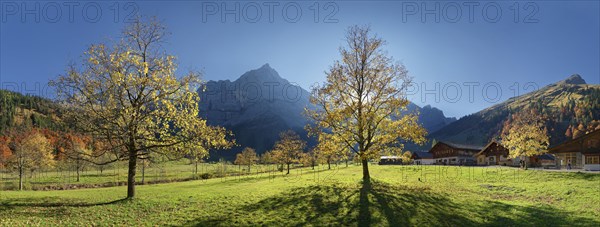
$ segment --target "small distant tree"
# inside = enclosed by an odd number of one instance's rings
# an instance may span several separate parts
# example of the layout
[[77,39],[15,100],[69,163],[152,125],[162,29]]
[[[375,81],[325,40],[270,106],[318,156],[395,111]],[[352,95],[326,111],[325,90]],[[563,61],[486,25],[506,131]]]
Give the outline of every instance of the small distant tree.
[[586,132],[585,128],[581,122],[576,128],[574,126],[572,135],[573,139],[577,138],[583,135],[585,135],[585,130]]
[[412,152],[408,151],[406,151],[402,153],[401,158],[403,164],[410,164],[412,161]]
[[571,131],[571,127],[569,124],[569,126],[566,130],[565,135],[567,139],[571,139],[573,138],[572,129]]
[[502,145],[508,149],[510,158],[515,158],[519,157],[522,161],[521,168],[527,169],[527,158],[532,156],[544,154],[547,150],[549,143],[549,139],[544,117],[539,112],[534,109],[525,109],[512,115],[510,119],[505,122],[502,132]]
[[294,131],[289,130],[284,132],[280,133],[280,140],[276,142],[273,153],[275,158],[279,163],[287,165],[287,171],[286,175],[290,173],[290,165],[294,163],[298,162],[299,158],[306,146],[306,142],[301,139]]
[[193,148],[187,149],[184,154],[194,165],[194,174],[198,174],[198,164],[202,162],[206,158],[207,158],[211,149],[227,149],[231,148],[236,145],[235,141],[232,137],[233,137],[232,133],[224,128],[220,127],[215,127],[205,131],[205,132],[208,137],[213,139],[203,141],[200,146]]
[[140,163],[139,167],[141,168],[141,184],[145,184],[145,171],[147,167],[148,169],[153,162],[153,160],[152,153],[146,152],[145,153],[145,154],[138,156],[138,160]]
[[4,167],[5,166],[8,159],[9,159],[12,154],[12,152],[9,146],[10,142],[11,141],[9,137],[5,136],[0,136],[0,167]]
[[318,159],[314,148],[309,151],[305,153],[302,153],[300,159],[300,163],[305,167],[311,166],[314,171],[314,167],[317,165]]
[[272,151],[268,151],[260,155],[259,162],[262,164],[275,164],[274,158],[272,156]]
[[93,163],[103,163],[99,165],[98,164],[94,165],[97,170],[102,174],[104,170],[105,170],[114,166],[113,160],[118,158],[118,153],[106,148],[110,146],[107,141],[99,140],[95,138],[91,138],[88,146],[91,151],[90,157]]
[[275,153],[272,149],[271,151],[268,151],[262,154],[260,158],[260,162],[263,164],[276,164],[279,171],[283,171],[283,167],[280,168],[279,165],[282,165],[277,158]]
[[257,154],[253,148],[246,147],[242,152],[236,155],[236,159],[234,163],[237,165],[246,165],[248,168],[248,172],[250,172],[250,170],[251,166],[257,162],[258,160]]
[[328,165],[328,169],[331,169],[331,163],[337,162],[342,155],[344,150],[348,148],[340,141],[336,141],[336,137],[329,134],[318,134],[318,143],[316,152],[319,158]]
[[13,135],[13,139],[10,145],[12,152],[11,156],[8,158],[7,162],[8,166],[16,170],[19,176],[19,190],[23,190],[23,179],[25,171],[45,167],[49,167],[54,165],[54,156],[52,153],[52,149],[47,139],[40,133],[36,129],[23,132],[19,132]]
[[92,154],[91,150],[88,146],[90,139],[84,136],[75,134],[68,133],[65,136],[66,143],[67,145],[64,150],[64,154],[67,159],[65,160],[72,166],[76,169],[76,181],[80,183],[80,173],[82,172],[89,162],[87,160]]

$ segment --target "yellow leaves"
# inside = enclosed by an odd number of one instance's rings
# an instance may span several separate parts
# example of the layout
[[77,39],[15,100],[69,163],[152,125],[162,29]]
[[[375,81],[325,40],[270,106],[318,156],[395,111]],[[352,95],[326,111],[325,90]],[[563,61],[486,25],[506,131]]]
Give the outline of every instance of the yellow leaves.
[[[81,130],[92,132],[100,139],[112,142],[106,146],[121,146],[133,142],[136,148],[157,147],[165,152],[195,152],[201,156],[207,155],[210,148],[227,148],[233,146],[235,142],[230,139],[231,133],[223,128],[207,126],[205,120],[198,117],[198,95],[195,89],[200,81],[200,73],[191,73],[181,78],[175,75],[177,64],[174,62],[176,58],[161,51],[152,51],[144,52],[130,40],[124,39],[109,48],[103,44],[93,45],[87,50],[83,59],[83,65],[80,69],[74,68],[66,75],[62,76],[54,83],[63,102],[74,110],[68,113]],[[112,147],[116,150],[123,151],[124,147]]]
[[22,133],[24,134],[17,137],[23,136],[21,140],[17,141],[17,145],[15,150],[13,154],[8,161],[9,165],[13,166],[27,169],[32,168],[38,168],[46,166],[54,166],[54,156],[52,152],[50,143],[46,137],[39,132],[35,130],[27,131]]
[[[321,138],[334,139],[336,145],[356,150],[360,157],[364,159],[378,155],[382,150],[401,150],[404,146],[398,141],[402,140],[420,143],[425,141],[426,130],[417,123],[418,115],[408,114],[401,116],[400,111],[406,108],[409,102],[403,95],[405,86],[410,79],[404,66],[400,64],[394,64],[381,48],[382,40],[376,37],[369,37],[369,28],[352,27],[347,35],[349,47],[341,49],[341,60],[334,63],[327,73],[327,81],[322,85],[318,85],[313,88],[310,101],[320,108],[316,110],[307,110],[308,114],[322,130],[319,140],[326,147],[331,145]],[[340,145],[340,141],[345,142]]]
[[143,74],[146,75],[148,74],[149,66],[148,68],[148,63],[146,62],[144,62],[143,67]]
[[96,59],[92,57],[91,56],[88,60],[88,62],[94,65],[98,65],[99,63],[100,62]]
[[530,156],[542,154],[546,152],[549,143],[549,139],[543,116],[533,110],[523,110],[511,116],[513,117],[503,127],[502,143],[509,151],[509,157],[514,158],[524,156]]

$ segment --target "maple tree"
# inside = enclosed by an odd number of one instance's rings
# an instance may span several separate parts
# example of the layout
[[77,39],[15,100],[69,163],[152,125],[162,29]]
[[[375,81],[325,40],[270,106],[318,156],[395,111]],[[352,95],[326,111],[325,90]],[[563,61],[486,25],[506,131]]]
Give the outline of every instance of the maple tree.
[[280,140],[275,143],[272,155],[274,159],[279,163],[287,166],[287,171],[286,175],[290,173],[290,165],[299,161],[302,153],[306,146],[306,142],[301,139],[294,131],[289,130],[284,132],[280,133]]
[[379,156],[385,150],[394,153],[401,153],[403,146],[402,141],[412,141],[419,144],[424,142],[425,129],[418,124],[418,115],[410,113],[402,113],[409,103],[406,97],[406,90],[412,80],[403,64],[396,62],[383,51],[384,40],[372,34],[369,27],[352,26],[348,30],[346,36],[346,46],[340,48],[341,60],[335,61],[327,72],[326,83],[312,87],[310,101],[319,108],[305,110],[308,116],[316,122],[315,126],[321,134],[328,134],[336,141],[341,141],[345,147],[356,153],[362,162],[364,180],[368,181],[370,177],[368,166],[368,161]]
[[167,36],[166,28],[154,18],[149,19],[137,18],[124,29],[120,40],[112,45],[102,43],[93,45],[85,52],[81,68],[71,64],[66,74],[49,83],[56,88],[58,98],[67,110],[65,116],[81,133],[106,142],[105,151],[117,154],[113,159],[101,164],[122,160],[128,160],[127,198],[133,198],[135,194],[135,178],[138,159],[151,153],[155,155],[176,156],[195,149],[204,153],[208,152],[204,145],[224,140],[226,136],[218,127],[208,126],[205,120],[200,118],[198,107],[199,98],[197,90],[200,86],[200,73],[191,71],[180,77],[175,75],[176,68],[175,57],[166,53],[161,47]]
[[250,167],[258,161],[258,157],[254,149],[253,148],[245,147],[242,152],[237,154],[234,163],[238,165],[246,165],[248,168],[248,172],[250,172]]
[[527,157],[544,154],[547,150],[549,143],[548,131],[545,124],[546,122],[545,118],[535,109],[524,109],[512,115],[505,123],[501,135],[502,141],[502,145],[508,149],[510,158],[515,158],[519,157],[522,161],[522,168],[527,169]]
[[6,161],[7,166],[14,169],[18,173],[19,179],[19,190],[23,190],[23,178],[26,170],[33,171],[40,168],[53,166],[55,163],[51,145],[47,139],[36,129],[29,129],[16,132],[11,132],[11,137],[12,139],[9,146],[12,153]]

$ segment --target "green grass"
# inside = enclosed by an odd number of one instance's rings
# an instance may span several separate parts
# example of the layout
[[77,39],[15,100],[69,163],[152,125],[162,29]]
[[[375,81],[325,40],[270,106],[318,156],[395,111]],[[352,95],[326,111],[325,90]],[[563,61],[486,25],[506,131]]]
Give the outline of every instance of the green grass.
[[524,171],[511,168],[452,167],[429,166],[383,166],[371,165],[372,183],[361,183],[361,166],[342,167],[332,170],[294,169],[290,175],[267,173],[247,176],[138,186],[136,200],[120,200],[126,195],[126,187],[58,191],[0,191],[0,226],[27,225],[174,225],[228,226],[265,225],[285,226],[296,225],[385,225],[400,226],[407,225],[464,226],[483,225],[506,226],[522,225],[535,226],[557,225],[600,226],[600,174],[548,172],[533,170]]
[[[42,190],[72,188],[87,188],[102,187],[120,185],[125,185],[127,181],[127,162],[117,162],[101,172],[98,169],[91,165],[85,168],[86,170],[80,173],[80,181],[78,182],[74,168],[69,169],[67,168],[56,168],[48,170],[39,170],[32,173],[28,172],[24,178],[24,190]],[[198,168],[198,174],[194,174],[195,166],[185,160],[152,164],[146,167],[144,181],[146,183],[154,183],[182,181],[201,178],[203,174],[208,174],[212,177],[219,177],[228,175],[249,174],[245,168],[236,165],[221,163],[199,163]],[[19,179],[16,172],[9,172],[5,169],[0,169],[0,190],[18,190]],[[252,173],[271,171],[277,170],[274,165],[261,165],[251,168]],[[136,177],[136,182],[140,183],[142,180],[141,165],[139,162]]]

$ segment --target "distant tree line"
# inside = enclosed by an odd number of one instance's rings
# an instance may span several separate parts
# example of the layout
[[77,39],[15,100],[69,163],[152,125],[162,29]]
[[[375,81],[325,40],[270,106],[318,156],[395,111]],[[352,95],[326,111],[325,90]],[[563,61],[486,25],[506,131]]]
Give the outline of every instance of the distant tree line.
[[13,127],[29,127],[48,128],[56,130],[63,127],[55,118],[59,115],[60,107],[52,101],[38,96],[24,95],[15,92],[4,90],[0,90],[0,133]]

